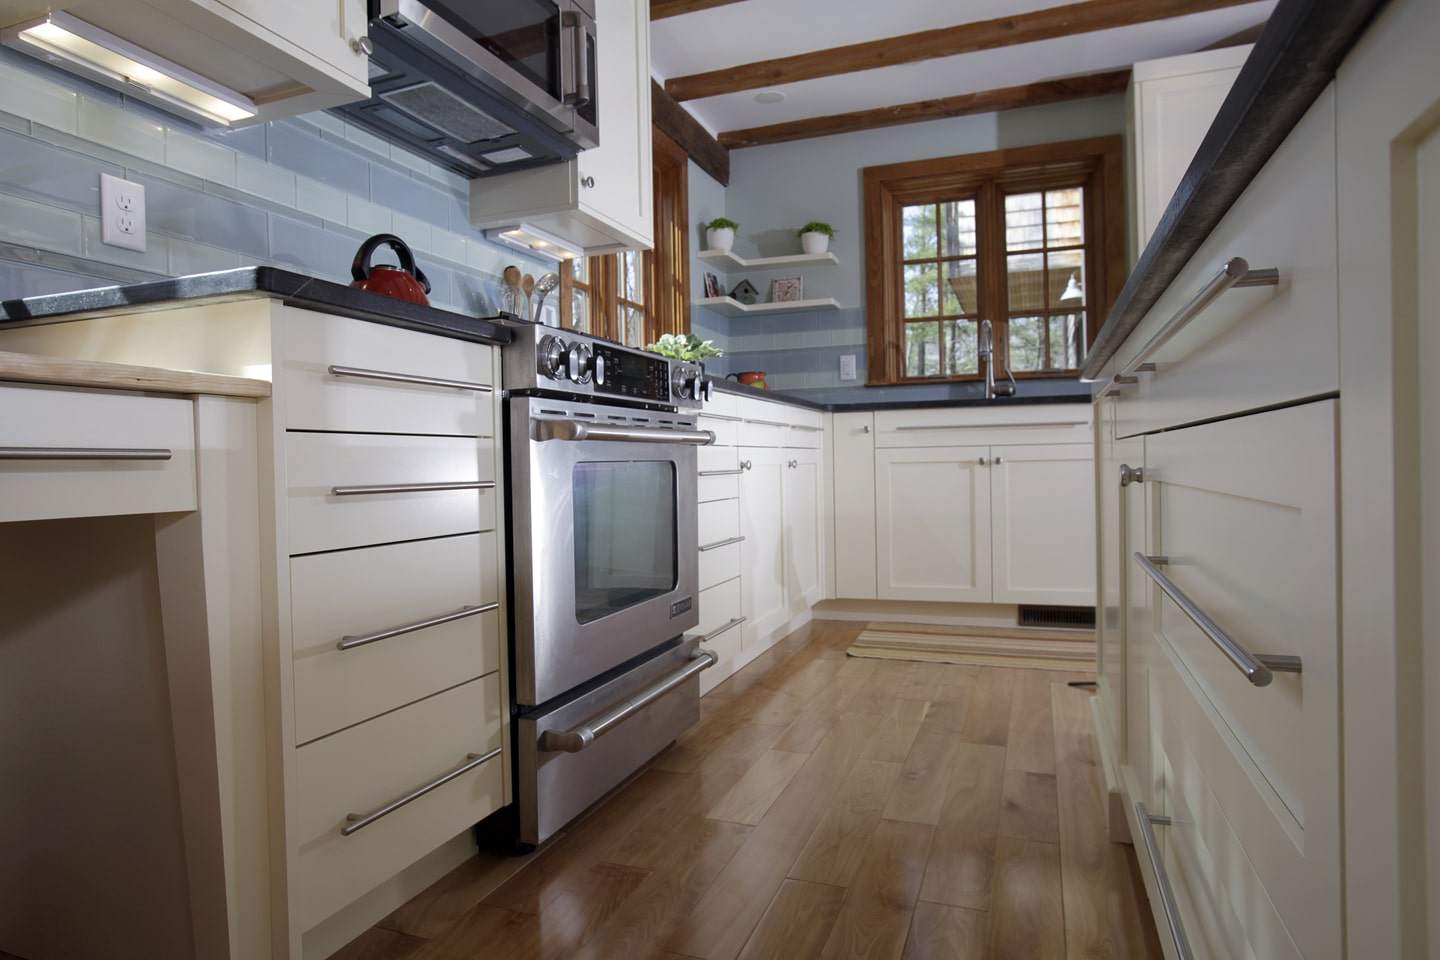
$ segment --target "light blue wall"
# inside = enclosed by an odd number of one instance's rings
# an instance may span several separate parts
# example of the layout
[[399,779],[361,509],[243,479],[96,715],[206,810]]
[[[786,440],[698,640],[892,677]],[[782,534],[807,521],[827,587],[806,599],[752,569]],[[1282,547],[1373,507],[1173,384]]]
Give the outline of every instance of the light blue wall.
[[[704,225],[714,218],[726,215],[726,188],[704,171],[692,159],[688,167],[688,204],[691,294],[692,303],[704,296],[703,278],[707,265],[698,260],[697,253],[705,247]],[[719,348],[728,352],[730,348],[728,330],[725,318],[707,309],[692,309],[692,332],[703,339],[714,341]],[[713,362],[715,371],[721,371],[724,362]]]
[[[538,276],[555,265],[489,242],[467,223],[468,181],[322,113],[230,131],[210,132],[7,49],[0,49],[0,299],[259,264],[274,265],[348,283],[350,261],[360,241],[376,232],[395,232],[411,244],[432,284],[431,303],[470,314],[494,312],[501,271],[511,262]],[[103,172],[145,184],[148,223],[146,252],[137,253],[99,243],[99,174]]]
[[[821,400],[930,399],[974,395],[984,388],[974,384],[866,388],[862,169],[869,166],[1122,133],[1125,124],[1124,97],[1117,95],[1012,111],[955,118],[731,151],[731,181],[719,207],[740,225],[735,250],[743,256],[767,256],[801,252],[795,230],[809,220],[826,220],[838,231],[831,248],[841,261],[837,266],[801,268],[805,297],[834,297],[843,305],[839,311],[728,319],[704,308],[695,309],[693,324],[720,332],[728,349],[723,372],[765,369],[770,387]],[[1027,394],[1088,392],[1086,385],[1062,381],[1023,381],[1020,390]],[[856,354],[859,379],[848,383],[839,380],[839,356]],[[755,277],[755,285],[763,292],[774,271]],[[692,185],[691,224],[702,222],[694,207],[695,189]],[[732,286],[744,273],[733,273],[724,278]],[[692,265],[698,279],[704,268]]]

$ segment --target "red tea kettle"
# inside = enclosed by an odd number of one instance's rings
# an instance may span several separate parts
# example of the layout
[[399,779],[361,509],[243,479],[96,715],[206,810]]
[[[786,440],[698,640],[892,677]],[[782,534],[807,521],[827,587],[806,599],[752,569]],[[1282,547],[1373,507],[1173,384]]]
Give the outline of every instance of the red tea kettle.
[[[418,266],[409,247],[399,237],[392,234],[379,234],[366,239],[359,248],[352,263],[352,287],[387,296],[428,307],[427,295],[431,289],[430,283]],[[386,245],[395,252],[399,260],[399,268],[388,265],[371,265],[370,260],[376,250]]]

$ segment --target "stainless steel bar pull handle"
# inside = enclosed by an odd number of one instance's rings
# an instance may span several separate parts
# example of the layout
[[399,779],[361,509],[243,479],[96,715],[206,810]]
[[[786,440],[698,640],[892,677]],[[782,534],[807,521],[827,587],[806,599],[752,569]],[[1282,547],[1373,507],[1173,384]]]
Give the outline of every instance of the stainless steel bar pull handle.
[[343,651],[352,649],[376,642],[498,609],[499,602],[490,602],[483,604],[463,607],[459,610],[384,630],[362,635],[347,635],[337,642],[337,648]]
[[0,460],[29,461],[57,460],[66,461],[167,461],[173,458],[173,450],[161,448],[102,448],[80,447],[0,447]]
[[330,365],[327,370],[332,376],[451,388],[481,392],[493,392],[493,386],[484,383],[439,378],[395,372],[335,365]]
[[331,493],[335,496],[347,496],[380,494],[441,491],[493,489],[496,485],[496,481],[465,481],[461,482],[450,482],[340,486],[333,487]]
[[1153,825],[1173,825],[1171,818],[1149,814],[1143,802],[1135,801],[1134,810],[1141,834],[1144,850],[1161,893],[1162,907],[1171,939],[1180,960],[1193,960],[1193,954],[1179,914],[1178,904],[1171,886],[1153,829]]
[[1254,686],[1263,687],[1271,684],[1274,672],[1302,673],[1301,658],[1287,655],[1262,655],[1252,654],[1232,638],[1158,568],[1168,562],[1167,557],[1149,556],[1136,551],[1133,558],[1156,584]]
[[743,616],[731,618],[728,622],[710,633],[700,638],[702,643],[712,641],[725,633],[746,622],[747,618]]
[[548,731],[542,734],[538,745],[542,752],[559,752],[576,753],[588,747],[594,740],[610,731],[696,674],[716,664],[719,658],[709,651],[698,650],[688,664],[582,724],[568,731]]
[[699,471],[697,475],[700,477],[710,477],[733,476],[739,475],[744,472],[743,469],[738,468],[734,469],[703,471]]
[[466,762],[436,779],[421,786],[375,810],[365,814],[349,813],[346,817],[346,825],[341,828],[341,836],[349,836],[385,817],[501,754],[503,748],[497,748],[482,754],[468,753]]
[[532,434],[535,440],[542,442],[552,440],[577,441],[638,442],[689,445],[712,445],[716,435],[710,430],[672,430],[589,423],[573,420],[532,420]]
[[699,546],[698,549],[701,552],[706,552],[726,546],[742,542],[745,540],[745,536],[736,536],[719,541]]

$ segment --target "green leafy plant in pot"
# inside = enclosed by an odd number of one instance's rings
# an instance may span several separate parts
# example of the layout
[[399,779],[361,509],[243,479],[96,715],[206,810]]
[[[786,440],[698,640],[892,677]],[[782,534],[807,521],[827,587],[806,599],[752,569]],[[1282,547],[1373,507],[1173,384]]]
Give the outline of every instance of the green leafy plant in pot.
[[811,221],[802,227],[798,232],[804,253],[810,255],[824,254],[828,251],[829,244],[835,233],[834,229],[830,224],[819,221]]
[[714,345],[713,341],[703,340],[693,334],[665,334],[656,341],[646,346],[646,350],[674,360],[698,363],[711,358],[723,357],[723,352]]
[[706,232],[707,248],[724,252],[728,252],[733,247],[735,232],[740,224],[723,216],[712,220],[706,226]]

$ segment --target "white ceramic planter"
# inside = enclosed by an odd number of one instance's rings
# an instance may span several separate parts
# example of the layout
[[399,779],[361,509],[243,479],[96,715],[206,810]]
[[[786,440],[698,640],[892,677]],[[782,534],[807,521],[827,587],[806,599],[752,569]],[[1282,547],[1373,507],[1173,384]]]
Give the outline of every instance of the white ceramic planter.
[[800,237],[804,254],[813,255],[823,254],[828,251],[830,236],[826,234],[815,231],[802,233]]
[[707,229],[707,248],[724,252],[732,249],[735,235],[733,228],[721,228],[717,229]]

